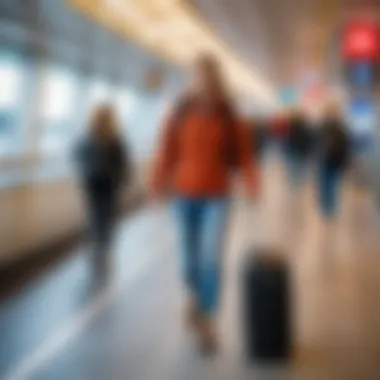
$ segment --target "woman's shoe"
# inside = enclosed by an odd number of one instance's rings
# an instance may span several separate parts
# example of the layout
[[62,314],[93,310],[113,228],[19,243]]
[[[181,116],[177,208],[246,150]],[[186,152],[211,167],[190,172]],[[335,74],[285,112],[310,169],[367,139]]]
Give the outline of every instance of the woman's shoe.
[[200,327],[201,323],[201,316],[196,302],[194,297],[190,297],[187,306],[185,318],[185,322],[188,329],[194,331],[198,331]]
[[209,319],[205,318],[202,322],[200,326],[199,332],[200,346],[201,353],[206,356],[212,356],[217,352],[218,348],[218,344],[216,328],[215,323]]

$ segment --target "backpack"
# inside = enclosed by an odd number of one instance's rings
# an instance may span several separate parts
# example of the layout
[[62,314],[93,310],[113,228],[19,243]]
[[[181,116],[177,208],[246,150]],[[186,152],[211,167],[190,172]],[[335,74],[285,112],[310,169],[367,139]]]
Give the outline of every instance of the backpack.
[[[239,163],[239,158],[237,144],[238,137],[236,129],[236,117],[231,106],[225,103],[220,106],[219,112],[221,113],[223,120],[223,124],[228,135],[224,156],[227,167],[231,170],[235,170]],[[177,104],[174,110],[171,128],[175,131],[175,135],[178,136],[180,129],[184,124],[184,122],[191,111],[195,106],[193,101],[188,98],[184,98]]]

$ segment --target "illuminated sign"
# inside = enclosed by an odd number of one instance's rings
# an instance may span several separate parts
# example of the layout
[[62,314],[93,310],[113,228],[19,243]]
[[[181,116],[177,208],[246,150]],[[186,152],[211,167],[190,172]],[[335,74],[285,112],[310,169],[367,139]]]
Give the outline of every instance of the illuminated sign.
[[368,21],[355,21],[347,25],[344,32],[342,44],[342,52],[343,58],[349,61],[358,60],[374,60],[378,55],[379,51],[378,28],[376,23]]

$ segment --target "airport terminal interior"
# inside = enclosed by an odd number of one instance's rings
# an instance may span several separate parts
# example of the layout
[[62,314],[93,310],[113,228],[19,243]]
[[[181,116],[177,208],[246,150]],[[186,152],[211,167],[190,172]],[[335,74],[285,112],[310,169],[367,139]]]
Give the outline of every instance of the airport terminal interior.
[[[0,0],[0,379],[9,380],[256,380],[380,380],[380,159],[379,128],[380,6],[374,1],[324,0]],[[194,334],[186,327],[187,290],[183,280],[181,249],[175,205],[170,194],[157,200],[151,184],[158,165],[166,120],[194,79],[193,67],[197,56],[208,53],[219,63],[237,113],[244,122],[248,160],[242,170],[231,177],[228,195],[228,219],[220,255],[222,279],[218,313],[213,320],[218,332],[218,349],[214,355],[204,355]],[[101,269],[108,273],[105,281],[99,267],[98,241],[92,228],[91,202],[78,170],[77,149],[104,107],[111,110],[118,125],[120,144],[128,148],[129,180],[120,185],[110,240]],[[275,252],[289,279],[290,357],[267,361],[247,357],[245,316],[246,295],[242,290],[246,267],[261,250]],[[326,198],[331,177],[324,181],[318,152],[319,134],[331,108],[343,127],[350,159],[335,184],[335,209]],[[307,128],[309,153],[296,162],[289,146],[292,124]],[[247,192],[244,180],[252,166],[255,175],[257,191]],[[201,158],[215,140],[195,139]],[[198,158],[199,168],[209,166]],[[214,181],[219,173],[208,173]],[[108,218],[102,213],[100,223]]]

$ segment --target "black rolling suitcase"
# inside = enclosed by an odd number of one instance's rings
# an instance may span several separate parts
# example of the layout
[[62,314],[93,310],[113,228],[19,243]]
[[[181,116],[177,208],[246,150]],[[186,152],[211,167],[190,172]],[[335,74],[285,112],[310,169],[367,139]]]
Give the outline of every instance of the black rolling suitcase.
[[290,297],[289,274],[286,263],[280,257],[270,252],[261,251],[254,254],[252,252],[245,262],[243,273],[242,295],[243,333],[246,355],[249,360],[268,361],[284,361],[288,359],[291,353],[291,302]]

